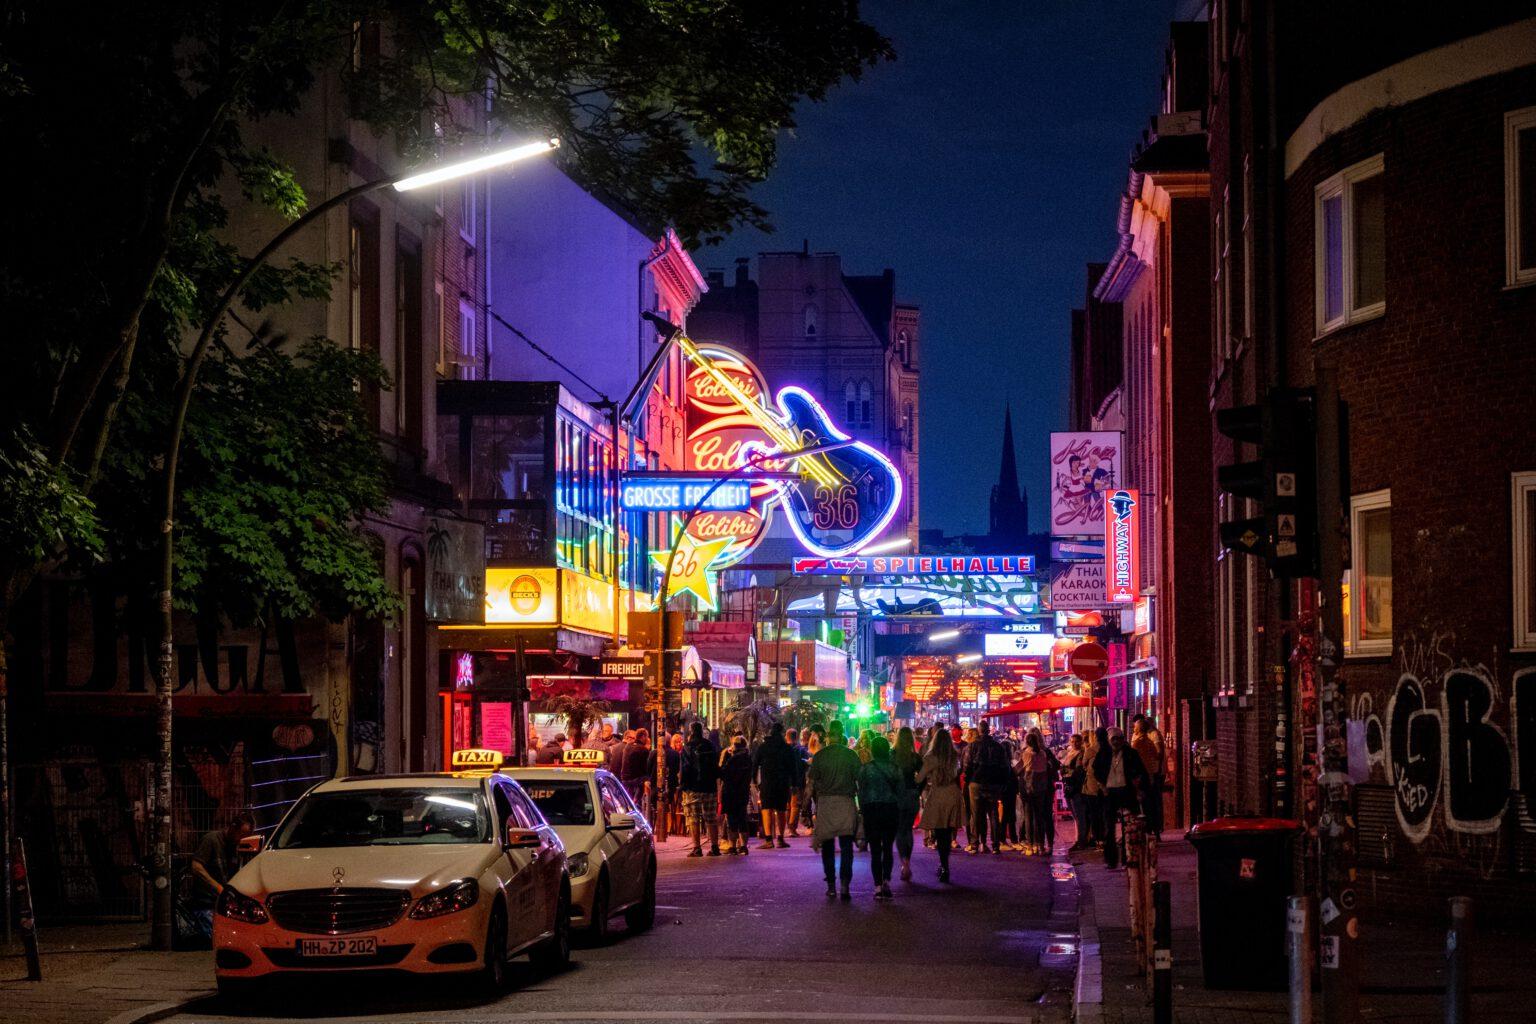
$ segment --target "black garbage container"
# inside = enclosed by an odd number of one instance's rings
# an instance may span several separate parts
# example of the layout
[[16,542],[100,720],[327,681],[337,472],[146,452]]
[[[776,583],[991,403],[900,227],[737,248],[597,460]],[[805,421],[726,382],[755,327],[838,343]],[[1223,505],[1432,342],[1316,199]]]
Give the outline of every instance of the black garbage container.
[[1223,817],[1196,825],[1187,834],[1197,853],[1199,930],[1203,973],[1206,987],[1213,989],[1284,990],[1288,986],[1287,925],[1287,900],[1294,890],[1292,844],[1301,827],[1297,821],[1268,818]]

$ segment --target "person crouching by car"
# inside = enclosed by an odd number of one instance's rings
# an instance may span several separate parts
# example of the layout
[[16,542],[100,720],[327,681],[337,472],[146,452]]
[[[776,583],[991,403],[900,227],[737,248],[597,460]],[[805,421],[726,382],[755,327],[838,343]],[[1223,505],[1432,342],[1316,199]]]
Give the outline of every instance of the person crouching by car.
[[194,880],[191,896],[186,907],[191,933],[195,936],[208,941],[212,940],[214,907],[220,893],[238,869],[237,848],[240,840],[253,832],[253,818],[247,813],[241,812],[230,817],[222,827],[205,833],[201,838],[191,861],[190,870]]

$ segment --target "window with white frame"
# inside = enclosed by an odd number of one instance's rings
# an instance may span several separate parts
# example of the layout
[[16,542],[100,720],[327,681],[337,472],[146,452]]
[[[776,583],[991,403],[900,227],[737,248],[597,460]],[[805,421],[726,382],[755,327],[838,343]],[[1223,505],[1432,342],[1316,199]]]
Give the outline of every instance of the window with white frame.
[[1391,654],[1392,648],[1392,571],[1391,492],[1387,489],[1351,497],[1351,560],[1348,619],[1348,653],[1358,656]]
[[1536,283],[1536,106],[1505,114],[1506,203],[1506,284],[1510,286]]
[[1536,650],[1536,471],[1512,473],[1512,506],[1514,645],[1517,649]]
[[459,308],[459,341],[457,362],[460,367],[459,379],[471,380],[476,378],[475,369],[477,362],[477,321],[473,304],[461,300]]
[[462,239],[469,245],[475,245],[478,212],[477,207],[477,180],[472,176],[462,180],[460,184],[460,203],[459,232]]
[[1383,158],[1379,155],[1350,167],[1319,184],[1315,191],[1316,332],[1320,334],[1348,324],[1382,315],[1385,310],[1384,191]]

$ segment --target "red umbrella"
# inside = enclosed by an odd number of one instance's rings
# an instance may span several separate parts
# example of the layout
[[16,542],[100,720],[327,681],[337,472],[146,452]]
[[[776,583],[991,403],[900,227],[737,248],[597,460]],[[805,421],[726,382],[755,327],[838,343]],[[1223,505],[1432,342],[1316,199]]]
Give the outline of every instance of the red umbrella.
[[983,717],[992,717],[1060,710],[1065,708],[1090,707],[1095,703],[1090,697],[1059,693],[1054,693],[1032,696],[1016,703],[987,712]]

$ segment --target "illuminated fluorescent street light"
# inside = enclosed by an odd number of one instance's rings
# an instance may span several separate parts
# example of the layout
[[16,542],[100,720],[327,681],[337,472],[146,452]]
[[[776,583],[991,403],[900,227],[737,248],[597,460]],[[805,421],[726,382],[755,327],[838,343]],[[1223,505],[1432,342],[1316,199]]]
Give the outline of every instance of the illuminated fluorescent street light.
[[984,655],[974,653],[959,656],[955,659],[957,664],[965,664],[975,662],[981,660]]
[[903,536],[862,548],[856,554],[863,555],[881,554],[903,549],[911,545],[911,538]]
[[932,642],[937,642],[949,640],[959,637],[962,633],[957,629],[951,629],[933,633],[928,636],[928,640]]
[[393,183],[393,187],[400,193],[471,175],[552,151],[561,145],[557,137],[546,140],[522,145],[494,152],[407,177]]

